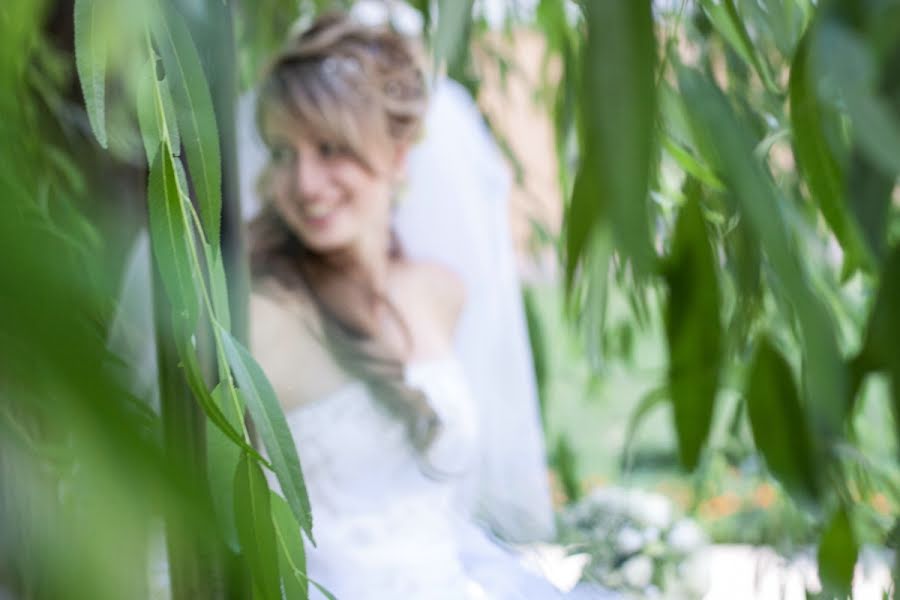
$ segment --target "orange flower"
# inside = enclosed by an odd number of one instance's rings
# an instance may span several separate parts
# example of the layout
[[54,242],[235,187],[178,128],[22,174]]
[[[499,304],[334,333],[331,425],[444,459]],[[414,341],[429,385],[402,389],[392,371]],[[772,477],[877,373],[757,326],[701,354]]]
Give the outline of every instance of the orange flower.
[[774,487],[768,483],[761,483],[754,491],[752,495],[752,500],[755,505],[761,508],[766,509],[770,507],[775,501],[777,497],[777,493]]

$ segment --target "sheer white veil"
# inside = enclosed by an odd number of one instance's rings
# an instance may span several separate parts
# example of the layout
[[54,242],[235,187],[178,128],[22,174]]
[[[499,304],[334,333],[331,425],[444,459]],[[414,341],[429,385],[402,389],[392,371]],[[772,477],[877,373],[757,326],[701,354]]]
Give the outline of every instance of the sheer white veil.
[[508,198],[511,184],[510,173],[474,102],[462,85],[444,78],[435,87],[422,141],[410,157],[408,189],[394,219],[398,234],[409,256],[441,262],[456,271],[466,283],[467,299],[455,345],[480,408],[482,456],[470,486],[473,509],[504,538],[519,541],[552,538],[554,527],[532,358],[510,231]]
[[[554,525],[531,354],[509,225],[508,200],[511,182],[509,171],[474,102],[461,84],[442,78],[434,87],[422,139],[409,156],[408,182],[395,216],[395,227],[408,256],[438,262],[456,271],[465,281],[467,300],[455,344],[480,409],[481,449],[477,471],[470,476],[462,502],[505,540],[521,542],[553,538]],[[254,185],[266,155],[254,126],[254,98],[248,93],[239,101],[238,135],[245,218],[252,217],[258,206]]]

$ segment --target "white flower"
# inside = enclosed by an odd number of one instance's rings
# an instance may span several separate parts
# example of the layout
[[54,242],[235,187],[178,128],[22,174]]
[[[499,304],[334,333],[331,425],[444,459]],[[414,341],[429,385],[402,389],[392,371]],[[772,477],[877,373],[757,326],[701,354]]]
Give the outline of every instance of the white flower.
[[688,554],[706,542],[706,537],[704,533],[696,523],[689,519],[682,519],[677,522],[669,533],[667,537],[668,544],[675,550],[684,554]]
[[350,9],[350,15],[359,23],[369,27],[383,27],[389,24],[400,34],[410,37],[415,37],[421,34],[424,26],[422,17],[418,11],[403,2],[376,0],[360,0]]
[[644,555],[639,555],[630,559],[623,564],[621,569],[626,582],[631,588],[642,589],[648,586],[651,582],[653,574],[653,564],[651,559]]
[[350,14],[358,23],[370,27],[377,27],[386,25],[389,19],[389,11],[386,3],[376,0],[359,0],[351,9]]
[[396,31],[401,34],[410,37],[415,37],[422,34],[424,27],[424,22],[421,14],[416,10],[404,2],[393,2],[391,9],[391,22]]
[[632,554],[640,550],[644,543],[644,538],[638,530],[632,527],[626,526],[619,533],[616,538],[616,549],[622,554]]
[[663,495],[638,491],[634,491],[631,498],[631,512],[636,518],[649,526],[655,527],[659,529],[666,529],[671,525],[673,518],[673,508],[671,502]]
[[653,544],[659,541],[661,536],[660,530],[656,527],[651,526],[644,530],[643,537],[646,544]]

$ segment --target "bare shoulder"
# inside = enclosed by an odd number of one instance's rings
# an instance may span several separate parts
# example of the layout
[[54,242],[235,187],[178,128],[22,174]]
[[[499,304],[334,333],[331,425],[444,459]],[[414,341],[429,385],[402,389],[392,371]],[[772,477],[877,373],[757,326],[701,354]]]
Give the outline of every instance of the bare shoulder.
[[420,261],[412,264],[412,268],[418,282],[417,287],[436,312],[437,316],[447,332],[452,334],[455,330],[464,306],[466,297],[466,291],[463,279],[453,270],[443,265],[433,262]]
[[312,300],[300,290],[285,287],[273,281],[260,281],[255,284],[250,300],[250,344],[252,352],[272,384],[283,408],[290,409],[325,395],[345,380],[344,374],[334,360],[324,341],[319,314]]

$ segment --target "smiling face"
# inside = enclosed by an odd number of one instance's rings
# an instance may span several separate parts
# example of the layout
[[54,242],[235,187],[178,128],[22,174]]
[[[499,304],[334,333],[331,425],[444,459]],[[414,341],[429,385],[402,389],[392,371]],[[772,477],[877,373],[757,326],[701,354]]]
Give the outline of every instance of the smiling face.
[[308,248],[319,253],[326,253],[363,245],[367,238],[383,236],[389,231],[391,193],[401,169],[401,154],[385,144],[369,153],[377,159],[364,161],[347,148],[317,136],[284,109],[273,108],[264,115],[262,126],[264,138],[269,146],[270,158],[266,184],[270,200],[283,220]]

